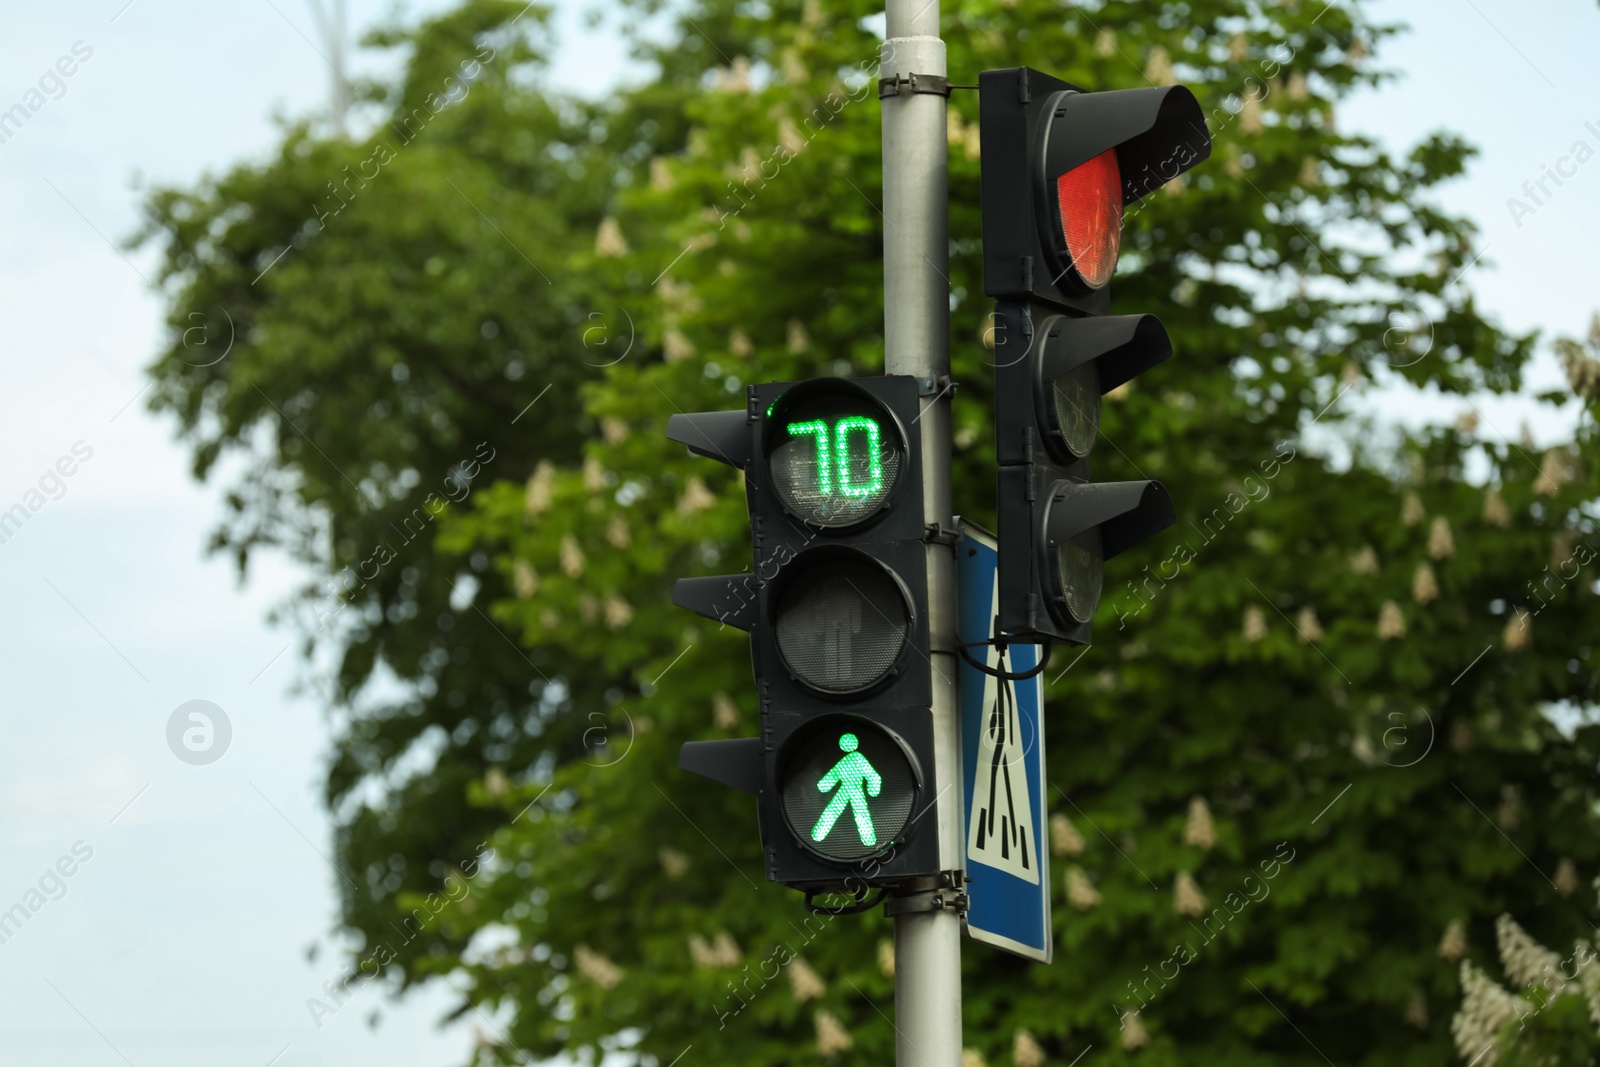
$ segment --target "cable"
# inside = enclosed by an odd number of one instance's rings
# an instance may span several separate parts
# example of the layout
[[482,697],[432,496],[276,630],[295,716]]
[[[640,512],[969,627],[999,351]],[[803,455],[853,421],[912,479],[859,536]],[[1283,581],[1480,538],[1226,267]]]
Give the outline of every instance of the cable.
[[879,905],[888,894],[887,888],[882,888],[875,897],[867,899],[869,887],[863,887],[852,894],[856,904],[834,908],[815,905],[814,900],[820,891],[808,889],[805,894],[804,906],[813,914],[841,915],[858,914],[871,910]]
[[1023,673],[1016,673],[990,667],[985,663],[979,661],[965,650],[970,647],[993,646],[999,650],[1002,664],[1010,642],[1003,638],[958,644],[957,649],[961,656],[966,662],[986,675],[1009,681],[1025,680],[1042,673],[1047,665],[1054,642],[1048,638],[1043,639],[1038,664],[1032,669]]

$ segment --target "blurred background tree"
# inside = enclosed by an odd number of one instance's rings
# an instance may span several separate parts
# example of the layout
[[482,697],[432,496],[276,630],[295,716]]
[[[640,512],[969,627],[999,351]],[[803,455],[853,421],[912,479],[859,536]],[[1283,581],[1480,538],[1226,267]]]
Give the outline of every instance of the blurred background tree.
[[[472,604],[509,595],[483,552],[441,560],[435,551],[440,500],[459,508],[460,484],[526,477],[538,461],[573,463],[595,423],[573,403],[576,385],[593,372],[571,353],[593,289],[567,263],[588,247],[608,199],[614,160],[589,134],[598,109],[525,89],[550,47],[539,10],[508,2],[472,3],[414,29],[376,32],[365,43],[402,51],[407,63],[394,85],[358,85],[356,95],[381,118],[362,142],[315,138],[308,122],[287,126],[277,159],[240,167],[193,190],[160,190],[149,200],[147,237],[165,247],[167,284],[232,320],[236,341],[224,360],[187,314],[173,313],[174,344],[154,365],[154,407],[172,412],[194,449],[196,477],[227,480],[226,514],[213,543],[245,565],[263,547],[281,548],[305,562],[310,577],[301,597],[283,607],[319,659],[337,739],[327,772],[326,801],[339,815],[338,862],[362,887],[340,881],[348,921],[370,939],[388,928],[400,891],[437,888],[447,867],[468,861],[500,818],[466,803],[465,788],[495,766],[531,766],[553,749],[577,750],[583,728],[561,715],[566,689],[546,687],[551,651],[516,648]],[[411,960],[464,947],[431,929],[402,948],[395,972],[411,975]],[[475,479],[464,478],[466,463],[481,463]],[[545,402],[523,410],[548,386]]]
[[[156,400],[194,445],[196,475],[229,482],[217,544],[244,565],[268,545],[297,553],[314,578],[292,605],[314,664],[326,665],[334,742],[327,779],[355,972],[449,981],[481,1028],[484,1062],[623,1051],[665,1065],[685,1050],[714,1063],[885,1062],[893,1053],[890,924],[879,915],[808,921],[797,894],[764,883],[750,800],[674,769],[680,741],[755,731],[746,642],[669,605],[672,579],[749,565],[739,476],[664,444],[671,413],[739,406],[746,383],[882,370],[877,8],[834,0],[625,4],[643,79],[602,102],[564,98],[540,80],[550,41],[539,6],[468,0],[446,15],[368,37],[406,59],[395,82],[359,86],[355,142],[288,126],[277,158],[150,198],[147,237],[165,249],[174,343],[155,363]],[[1516,391],[1537,343],[1484,321],[1460,278],[1475,258],[1471,223],[1442,212],[1429,190],[1463,171],[1471,149],[1441,133],[1400,156],[1334,122],[1338,99],[1388,78],[1372,54],[1391,32],[1354,8],[1216,0],[1062,8],[1045,0],[984,0],[945,15],[953,81],[1024,60],[1093,89],[1187,83],[1211,118],[1212,160],[1129,213],[1113,308],[1161,313],[1178,357],[1107,401],[1096,477],[1161,477],[1179,505],[1178,527],[1112,566],[1094,648],[1061,651],[1047,676],[1058,962],[1041,968],[971,945],[965,954],[966,1040],[983,1063],[1070,1063],[1084,1050],[1119,1063],[1450,1063],[1461,959],[1494,960],[1494,917],[1510,909],[1546,944],[1568,944],[1595,916],[1581,887],[1597,870],[1594,680],[1594,420],[1566,447],[1541,451],[1478,420],[1470,394]],[[958,509],[982,521],[993,514],[986,300],[981,296],[977,98],[960,90],[951,99],[951,267]],[[1350,418],[1357,397],[1401,382],[1463,397],[1464,421],[1411,434]],[[225,307],[240,337],[228,358],[205,366],[184,343],[182,308]],[[1593,354],[1564,342],[1574,388],[1594,399]]]
[[1451,1024],[1460,1056],[1469,1061],[1508,1067],[1532,1067],[1539,1064],[1592,1064],[1600,1047],[1600,967],[1596,963],[1596,944],[1590,938],[1579,938],[1565,956],[1537,942],[1507,912],[1498,917],[1495,926],[1500,965],[1511,984],[1511,991],[1470,961],[1461,963],[1462,1003]]

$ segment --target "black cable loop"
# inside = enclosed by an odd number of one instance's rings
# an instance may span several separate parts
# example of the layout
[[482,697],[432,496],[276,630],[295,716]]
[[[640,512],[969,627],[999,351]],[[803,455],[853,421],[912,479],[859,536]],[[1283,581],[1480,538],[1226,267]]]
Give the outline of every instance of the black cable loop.
[[990,667],[985,663],[979,661],[965,650],[970,647],[993,646],[999,650],[1002,663],[1010,642],[1003,638],[958,644],[957,649],[962,658],[969,664],[989,676],[1008,681],[1027,680],[1043,672],[1047,665],[1054,642],[1048,638],[1042,640],[1039,661],[1035,668],[1023,673],[1010,672]]
[[804,905],[813,915],[842,915],[859,914],[871,910],[879,905],[885,898],[888,892],[887,888],[881,889],[875,897],[868,899],[869,887],[864,887],[852,893],[856,903],[836,908],[815,905],[814,901],[820,892],[815,890],[805,891]]

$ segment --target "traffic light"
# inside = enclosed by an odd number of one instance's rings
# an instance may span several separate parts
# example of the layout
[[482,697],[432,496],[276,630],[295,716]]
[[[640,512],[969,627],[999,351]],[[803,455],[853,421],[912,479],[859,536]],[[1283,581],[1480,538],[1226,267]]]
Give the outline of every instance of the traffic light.
[[934,770],[921,441],[916,429],[921,386],[915,377],[886,376],[750,386],[745,410],[672,415],[667,435],[696,453],[744,470],[753,549],[751,573],[683,579],[674,584],[673,603],[749,632],[762,726],[758,738],[687,742],[680,753],[680,767],[756,795],[768,879],[814,892],[885,884],[939,872]]
[[993,320],[998,498],[999,589],[997,636],[1007,640],[1053,640],[1085,645],[1102,589],[1104,562],[1172,524],[1175,512],[1166,489],[1157,481],[1090,483],[1090,455],[1098,440],[1101,396],[1170,357],[1171,343],[1159,320],[1151,315],[1109,315],[1109,284],[1121,247],[1124,209],[1210,155],[1210,141],[1198,101],[1181,85],[1090,93],[1027,67],[980,74],[980,125],[985,293],[997,299]]

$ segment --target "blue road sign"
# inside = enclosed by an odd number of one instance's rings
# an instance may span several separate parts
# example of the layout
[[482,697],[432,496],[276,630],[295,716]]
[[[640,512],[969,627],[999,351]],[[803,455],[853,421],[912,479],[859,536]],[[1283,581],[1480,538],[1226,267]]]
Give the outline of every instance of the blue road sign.
[[[966,854],[969,903],[965,921],[967,935],[1018,955],[1048,963],[1052,957],[1049,868],[1046,844],[1045,769],[1041,676],[1005,683],[961,660],[959,679],[966,809]],[[964,644],[988,640],[992,636],[998,593],[996,542],[992,534],[963,520],[958,551],[960,639]],[[1010,645],[1004,666],[1008,673],[1024,673],[1039,663],[1038,645]],[[988,646],[967,651],[995,668],[999,661],[997,650]]]

